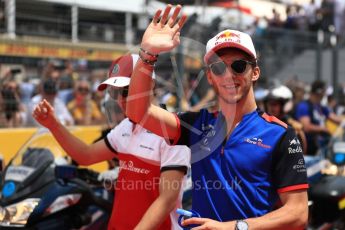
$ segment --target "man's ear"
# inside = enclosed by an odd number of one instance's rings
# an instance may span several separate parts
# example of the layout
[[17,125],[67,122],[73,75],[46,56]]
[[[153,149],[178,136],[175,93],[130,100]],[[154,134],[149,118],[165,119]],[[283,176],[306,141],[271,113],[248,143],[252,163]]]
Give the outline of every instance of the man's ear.
[[260,75],[260,68],[257,66],[253,68],[253,70],[252,81],[255,82],[259,79]]

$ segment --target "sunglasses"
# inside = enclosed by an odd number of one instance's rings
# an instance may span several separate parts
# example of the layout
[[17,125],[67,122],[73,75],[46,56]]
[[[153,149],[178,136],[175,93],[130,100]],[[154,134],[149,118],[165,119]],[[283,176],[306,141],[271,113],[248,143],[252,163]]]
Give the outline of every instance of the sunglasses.
[[222,61],[216,62],[209,65],[208,66],[209,69],[211,69],[212,73],[217,76],[222,76],[226,72],[226,68],[229,66],[234,73],[237,74],[241,74],[245,72],[247,65],[247,64],[254,65],[256,63],[245,60],[235,60],[229,65]]
[[127,86],[128,87],[117,88],[113,87],[109,87],[108,86],[107,91],[109,95],[112,99],[117,100],[119,95],[120,95],[124,98],[125,98],[129,95],[128,94],[129,87]]

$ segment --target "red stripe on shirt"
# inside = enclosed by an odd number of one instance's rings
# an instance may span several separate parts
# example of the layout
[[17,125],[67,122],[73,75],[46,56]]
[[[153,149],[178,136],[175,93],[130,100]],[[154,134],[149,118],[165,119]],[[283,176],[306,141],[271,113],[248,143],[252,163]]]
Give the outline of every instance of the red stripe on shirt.
[[281,188],[277,190],[279,192],[277,193],[282,193],[292,191],[304,189],[308,189],[309,187],[309,185],[307,184],[298,184],[300,185],[295,185],[289,186],[282,188]]
[[274,116],[268,115],[267,113],[263,113],[262,116],[265,120],[271,123],[274,122],[272,123],[276,123],[286,128],[288,127],[288,125]]

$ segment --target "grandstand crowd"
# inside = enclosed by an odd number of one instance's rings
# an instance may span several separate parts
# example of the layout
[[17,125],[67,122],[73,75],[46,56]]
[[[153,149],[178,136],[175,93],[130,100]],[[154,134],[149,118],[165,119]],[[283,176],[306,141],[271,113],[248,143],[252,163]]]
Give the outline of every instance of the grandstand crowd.
[[[107,70],[103,69],[96,70],[86,74],[85,70],[75,68],[71,62],[52,60],[47,63],[39,79],[31,80],[23,73],[14,68],[8,68],[0,77],[0,87],[1,91],[0,100],[0,127],[4,128],[21,127],[26,126],[28,127],[37,125],[32,118],[31,113],[34,106],[44,98],[52,103],[60,120],[67,125],[97,125],[106,123],[106,116],[104,112],[104,106],[105,92],[97,91],[97,85],[107,78]],[[161,87],[156,90],[156,102],[167,104],[169,110],[175,111],[184,110],[193,110],[197,111],[203,107],[207,107],[213,110],[217,109],[215,102],[215,95],[205,79],[189,79],[189,81],[185,82],[183,98],[181,102],[176,101],[176,89],[172,89],[167,87]],[[294,95],[287,110],[291,109],[302,100],[309,98],[311,90],[311,83],[302,82],[303,76],[291,76],[291,78],[284,82],[278,83],[275,80],[264,85],[260,83],[256,88],[256,98],[259,103],[264,101],[270,88],[278,84],[286,85]],[[331,86],[327,86],[323,97],[322,104],[328,106],[330,110],[339,115],[345,114],[345,81],[339,87],[336,92]],[[200,95],[190,95],[198,93]]]

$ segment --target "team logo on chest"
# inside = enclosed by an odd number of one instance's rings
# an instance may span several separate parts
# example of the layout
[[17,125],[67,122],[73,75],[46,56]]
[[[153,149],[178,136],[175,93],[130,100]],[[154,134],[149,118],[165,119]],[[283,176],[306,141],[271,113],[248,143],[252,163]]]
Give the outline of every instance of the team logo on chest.
[[269,145],[265,144],[263,140],[259,138],[255,137],[251,137],[253,138],[244,138],[244,141],[250,144],[255,145],[261,148],[269,149],[273,148]]

